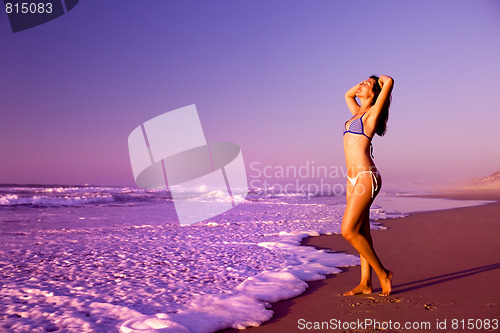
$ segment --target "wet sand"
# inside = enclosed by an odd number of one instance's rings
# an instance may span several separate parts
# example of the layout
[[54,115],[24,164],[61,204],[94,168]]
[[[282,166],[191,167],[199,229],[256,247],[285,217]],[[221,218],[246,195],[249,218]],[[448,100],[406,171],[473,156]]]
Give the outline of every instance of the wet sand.
[[[373,275],[374,294],[343,297],[342,292],[352,289],[359,282],[360,266],[350,267],[340,274],[328,276],[326,280],[310,282],[307,292],[295,298],[271,305],[275,315],[271,320],[255,328],[249,328],[247,332],[373,332],[377,331],[392,332],[402,332],[407,322],[419,332],[500,332],[500,230],[500,191],[467,191],[434,196],[461,199],[497,200],[497,202],[479,206],[429,212],[413,213],[409,217],[387,220],[381,223],[389,229],[372,231],[375,249],[384,265],[394,272],[393,293],[388,298],[376,295],[381,291],[377,277]],[[325,249],[334,249],[338,252],[358,254],[339,234],[305,238],[302,245]],[[238,330],[227,330],[223,332],[235,332]],[[489,329],[484,329],[487,324],[489,319]],[[346,327],[344,323],[353,323]],[[375,320],[380,325],[375,327]]]

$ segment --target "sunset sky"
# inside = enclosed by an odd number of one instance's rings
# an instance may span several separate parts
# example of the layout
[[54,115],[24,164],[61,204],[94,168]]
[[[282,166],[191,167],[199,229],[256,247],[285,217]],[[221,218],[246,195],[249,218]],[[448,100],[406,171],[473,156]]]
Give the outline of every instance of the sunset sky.
[[342,140],[343,123],[351,116],[344,102],[344,92],[373,73],[394,76],[395,84],[387,135],[373,139],[375,161],[384,179],[384,186],[400,188],[486,176],[500,168],[500,107],[497,103],[500,87],[500,1],[493,1],[171,1],[84,0],[68,13],[50,22],[28,30],[12,34],[6,13],[0,13],[0,183],[134,185],[126,140],[131,131],[145,121],[170,110],[195,103],[208,141],[228,141],[240,144],[249,176],[254,172],[249,166],[300,166],[313,161],[315,165],[345,167]]

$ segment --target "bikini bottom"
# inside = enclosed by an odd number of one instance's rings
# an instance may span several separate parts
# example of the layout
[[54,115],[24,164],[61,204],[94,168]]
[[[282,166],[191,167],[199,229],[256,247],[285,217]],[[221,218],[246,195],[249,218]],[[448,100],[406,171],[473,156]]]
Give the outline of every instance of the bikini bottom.
[[361,171],[356,177],[352,178],[351,179],[348,175],[347,178],[351,183],[354,187],[355,186],[357,179],[361,174],[366,173],[370,173],[372,177],[372,191],[371,198],[375,197],[374,196],[375,191],[379,190],[378,189],[378,184],[376,176],[377,175],[375,174],[380,175],[379,172],[365,171]]

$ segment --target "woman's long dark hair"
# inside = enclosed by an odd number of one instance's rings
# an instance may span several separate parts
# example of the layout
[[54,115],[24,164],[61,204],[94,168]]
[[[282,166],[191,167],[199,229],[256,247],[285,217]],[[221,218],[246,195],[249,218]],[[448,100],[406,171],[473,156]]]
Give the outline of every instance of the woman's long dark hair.
[[[392,98],[391,94],[383,106],[375,131],[375,133],[381,136],[385,135],[385,134],[387,130],[387,123],[389,116],[389,109],[391,102]],[[373,75],[369,77],[373,79],[377,82],[376,83],[372,88],[375,95],[372,104],[375,104],[376,101],[382,88],[381,87],[378,83],[379,77],[375,75]]]

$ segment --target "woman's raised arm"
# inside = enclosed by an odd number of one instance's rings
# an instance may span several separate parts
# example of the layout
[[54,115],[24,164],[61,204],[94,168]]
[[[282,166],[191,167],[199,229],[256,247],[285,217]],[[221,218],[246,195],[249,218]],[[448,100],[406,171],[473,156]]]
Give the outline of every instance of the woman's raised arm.
[[378,82],[381,87],[381,90],[377,99],[373,107],[371,108],[378,114],[382,110],[390,97],[393,88],[394,82],[393,78],[389,76],[385,75],[381,75],[379,78]]
[[357,84],[354,86],[345,93],[345,98],[347,105],[349,109],[353,115],[357,114],[360,108],[360,106],[357,102],[355,98],[356,96],[356,92],[359,86],[359,84]]

